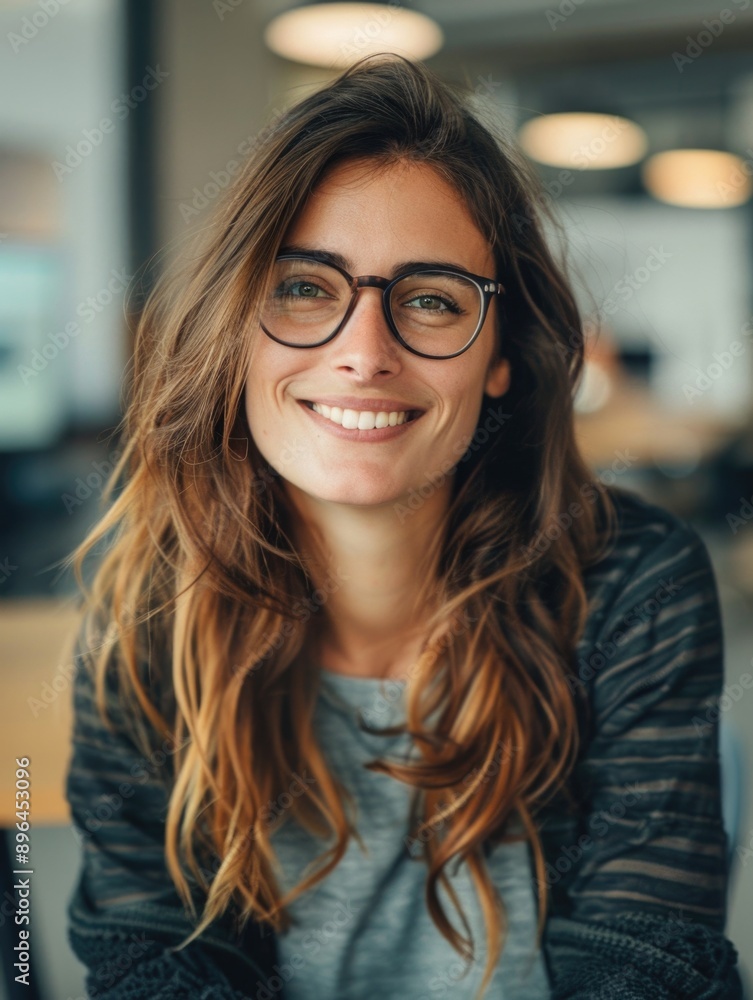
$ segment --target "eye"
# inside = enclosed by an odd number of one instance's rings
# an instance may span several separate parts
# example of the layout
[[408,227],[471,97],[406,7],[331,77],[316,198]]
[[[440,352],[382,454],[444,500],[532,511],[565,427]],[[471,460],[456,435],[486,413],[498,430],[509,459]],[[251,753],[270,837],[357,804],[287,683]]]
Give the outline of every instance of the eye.
[[[447,311],[457,313],[461,311],[453,301],[438,295],[422,294],[413,297],[402,304],[403,307],[418,308],[422,310],[441,312]],[[418,306],[412,305],[419,302]]]
[[295,281],[285,283],[279,286],[276,295],[279,298],[311,298],[320,297],[319,294],[326,295],[323,289],[318,285],[310,281]]

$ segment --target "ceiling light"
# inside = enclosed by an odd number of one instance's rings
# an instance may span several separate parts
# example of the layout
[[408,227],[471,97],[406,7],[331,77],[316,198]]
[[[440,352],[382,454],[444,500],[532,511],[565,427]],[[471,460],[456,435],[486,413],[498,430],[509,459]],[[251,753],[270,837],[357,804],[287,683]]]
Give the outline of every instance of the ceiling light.
[[648,147],[647,134],[635,123],[621,116],[584,112],[569,112],[541,116],[525,123],[519,131],[519,140],[525,152],[538,162],[553,166],[580,170],[607,169],[630,165],[642,159]]
[[655,154],[647,160],[643,167],[642,173],[645,186],[654,197],[664,202],[684,207],[703,208],[718,208],[731,207],[742,204],[750,197],[753,186],[751,179],[751,163],[731,153],[706,149],[678,149]]
[[614,391],[614,384],[612,376],[602,365],[588,358],[584,358],[582,373],[576,392],[573,403],[575,411],[580,415],[597,411],[607,404]]
[[372,52],[391,52],[416,60],[423,60],[435,54],[443,46],[443,34],[438,24],[427,15],[392,4],[370,3],[329,2],[312,4],[295,8],[274,18],[264,32],[265,43],[275,53],[296,62],[330,68],[346,66]]

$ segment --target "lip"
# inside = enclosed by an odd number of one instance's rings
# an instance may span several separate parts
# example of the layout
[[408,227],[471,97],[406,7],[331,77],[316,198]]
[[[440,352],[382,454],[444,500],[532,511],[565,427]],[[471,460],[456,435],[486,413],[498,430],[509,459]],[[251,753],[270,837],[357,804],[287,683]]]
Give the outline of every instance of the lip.
[[312,400],[300,400],[304,402],[312,402],[349,409],[375,412],[380,410],[389,412],[394,411],[416,411],[420,414],[424,412],[423,409],[408,402],[386,398],[369,398],[342,396],[338,397],[318,397]]
[[[298,400],[298,405],[321,427],[340,439],[369,443],[379,443],[396,438],[409,431],[420,419],[424,411],[419,411],[414,418],[399,425],[370,430],[348,429],[337,424],[311,408],[306,400]],[[402,406],[406,410],[411,408]]]

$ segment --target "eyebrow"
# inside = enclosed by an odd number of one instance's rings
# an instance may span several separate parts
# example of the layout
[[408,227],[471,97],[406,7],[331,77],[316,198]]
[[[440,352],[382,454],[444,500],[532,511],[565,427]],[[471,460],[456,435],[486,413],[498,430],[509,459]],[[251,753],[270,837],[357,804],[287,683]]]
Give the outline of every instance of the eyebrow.
[[[322,263],[334,265],[352,274],[353,268],[353,262],[345,256],[337,252],[308,246],[304,244],[288,244],[280,248],[279,254],[307,255],[316,259]],[[469,268],[465,267],[459,263],[445,260],[434,259],[432,260],[409,260],[398,262],[386,277],[395,277],[402,272],[420,268],[440,268],[470,272]]]

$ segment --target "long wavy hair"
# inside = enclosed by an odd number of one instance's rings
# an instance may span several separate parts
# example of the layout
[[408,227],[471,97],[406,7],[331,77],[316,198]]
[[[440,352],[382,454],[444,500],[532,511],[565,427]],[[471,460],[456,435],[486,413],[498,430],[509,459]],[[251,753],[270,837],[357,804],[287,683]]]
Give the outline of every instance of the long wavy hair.
[[[437,534],[435,576],[421,593],[430,614],[425,639],[406,683],[406,723],[418,751],[413,763],[377,758],[365,766],[413,787],[409,832],[427,866],[425,901],[438,930],[466,960],[475,956],[474,941],[443,869],[454,858],[466,861],[481,903],[487,930],[488,958],[479,997],[485,992],[508,935],[506,909],[486,870],[483,847],[492,842],[529,841],[536,861],[540,948],[547,909],[547,882],[535,814],[560,790],[574,804],[567,781],[577,760],[588,709],[574,676],[575,648],[589,612],[582,571],[605,553],[616,518],[613,496],[583,461],[574,437],[573,401],[584,359],[584,328],[566,270],[544,237],[547,222],[557,224],[540,182],[504,128],[477,106],[467,88],[444,82],[421,63],[380,54],[362,59],[319,90],[273,118],[223,197],[196,253],[186,254],[162,274],[139,316],[124,416],[118,428],[122,453],[106,485],[100,520],[68,558],[83,592],[87,625],[86,659],[96,676],[97,705],[108,726],[105,683],[113,674],[139,739],[147,732],[174,740],[164,841],[168,870],[186,907],[197,917],[192,885],[204,900],[201,920],[181,948],[227,910],[242,928],[251,917],[281,931],[291,925],[286,905],[328,875],[358,832],[344,809],[350,793],[330,771],[315,738],[312,717],[319,681],[309,654],[328,606],[292,540],[294,517],[283,486],[255,447],[243,408],[243,393],[259,311],[285,230],[326,171],[345,160],[370,159],[375,167],[404,160],[431,165],[459,194],[491,246],[506,293],[498,304],[497,356],[510,358],[512,378],[501,415],[489,431],[490,399],[485,396],[474,440],[457,463],[443,531]],[[283,898],[274,871],[273,833],[292,819],[335,844],[316,858],[320,867]],[[283,810],[269,810],[304,767],[314,779]],[[469,934],[465,938],[451,925],[438,899],[437,882],[444,884]],[[89,587],[83,582],[83,558],[104,538],[108,542]],[[575,503],[580,509],[565,528],[561,518]]]

